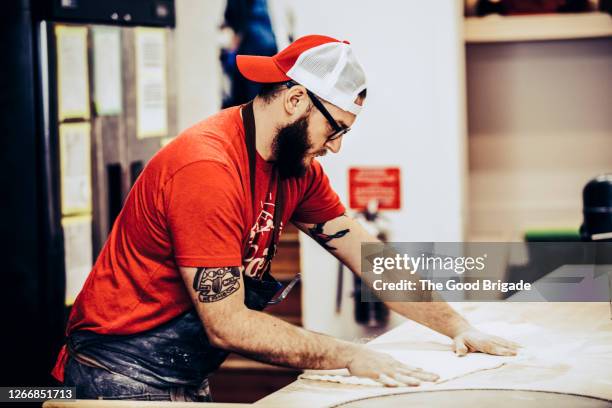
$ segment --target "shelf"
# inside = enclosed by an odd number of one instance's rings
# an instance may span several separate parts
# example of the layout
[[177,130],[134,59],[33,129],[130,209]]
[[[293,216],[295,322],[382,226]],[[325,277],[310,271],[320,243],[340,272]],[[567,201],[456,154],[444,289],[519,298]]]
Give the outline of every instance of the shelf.
[[492,15],[484,17],[469,17],[464,20],[464,39],[466,43],[512,42],[574,39],[608,37],[612,37],[612,18],[609,14],[598,12],[588,13],[554,14],[516,16],[508,16]]

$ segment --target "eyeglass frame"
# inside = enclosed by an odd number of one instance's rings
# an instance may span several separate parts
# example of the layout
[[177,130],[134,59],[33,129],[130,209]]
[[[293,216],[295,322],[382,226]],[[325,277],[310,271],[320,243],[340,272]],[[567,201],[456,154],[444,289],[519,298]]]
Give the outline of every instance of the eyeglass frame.
[[[306,89],[308,95],[314,105],[326,119],[331,126],[334,132],[326,138],[326,142],[334,141],[338,139],[351,130],[351,126],[343,127],[338,124],[331,114],[325,107],[319,98],[313,93],[310,90]],[[292,80],[285,83],[288,89],[296,85],[301,85],[296,82]]]

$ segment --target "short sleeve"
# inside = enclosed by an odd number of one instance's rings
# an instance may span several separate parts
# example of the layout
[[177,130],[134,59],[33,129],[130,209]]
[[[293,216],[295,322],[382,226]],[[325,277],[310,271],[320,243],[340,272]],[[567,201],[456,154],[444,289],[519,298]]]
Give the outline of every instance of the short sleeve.
[[342,215],[346,211],[335,191],[331,188],[328,177],[324,172],[319,162],[314,159],[304,179],[304,193],[295,210],[292,217],[292,221],[315,224],[328,221]]
[[179,266],[190,267],[238,266],[242,263],[243,212],[241,204],[244,200],[238,176],[233,174],[225,165],[212,161],[200,161],[188,165],[179,170],[166,184],[163,191],[167,222],[171,238],[176,262]]

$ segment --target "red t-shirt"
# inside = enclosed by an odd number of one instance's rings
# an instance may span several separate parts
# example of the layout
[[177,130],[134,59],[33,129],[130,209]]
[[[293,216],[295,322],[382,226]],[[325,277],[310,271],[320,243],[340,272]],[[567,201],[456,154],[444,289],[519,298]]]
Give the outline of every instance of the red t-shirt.
[[[132,188],[105,244],[72,308],[67,327],[67,335],[76,330],[88,330],[101,334],[127,335],[149,330],[174,318],[194,307],[179,272],[179,266],[195,267],[244,266],[248,276],[260,277],[265,269],[265,254],[272,236],[274,207],[277,184],[271,181],[273,165],[266,162],[257,154],[255,204],[251,206],[248,156],[244,140],[244,130],[239,106],[222,111],[186,130],[151,159]],[[319,163],[314,160],[304,177],[283,181],[285,200],[281,227],[291,220],[308,223],[324,222],[341,215],[345,210]],[[67,355],[64,346],[52,374],[61,382]]]

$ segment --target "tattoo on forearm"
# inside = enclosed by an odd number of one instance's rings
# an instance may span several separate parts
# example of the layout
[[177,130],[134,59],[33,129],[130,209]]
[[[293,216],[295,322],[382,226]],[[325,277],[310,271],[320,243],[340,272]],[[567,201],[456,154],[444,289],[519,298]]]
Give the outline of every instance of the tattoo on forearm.
[[337,248],[327,244],[330,240],[343,237],[351,231],[349,229],[345,229],[337,232],[333,234],[327,234],[323,233],[325,223],[319,223],[313,227],[308,229],[309,234],[323,247],[328,250],[336,250]]
[[218,301],[227,297],[238,290],[240,286],[240,271],[238,267],[208,268],[201,267],[197,269],[193,283],[193,288],[198,294],[198,300],[203,303],[209,303]]

